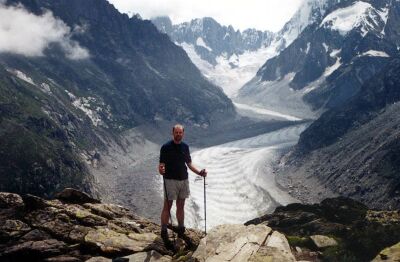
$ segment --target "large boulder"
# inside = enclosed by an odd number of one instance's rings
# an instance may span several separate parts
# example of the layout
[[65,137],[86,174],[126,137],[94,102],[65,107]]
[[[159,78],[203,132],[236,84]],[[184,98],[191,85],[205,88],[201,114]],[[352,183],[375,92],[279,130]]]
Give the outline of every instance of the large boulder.
[[81,204],[88,203],[100,203],[100,200],[95,199],[91,197],[87,194],[85,193],[72,188],[65,188],[64,190],[56,194],[55,197],[66,202],[73,203]]
[[269,261],[265,259],[282,258],[287,259],[278,261],[295,261],[286,238],[281,234],[277,232],[272,233],[272,229],[264,225],[251,225],[247,226],[243,225],[222,225],[214,228],[206,237],[202,239],[199,246],[193,255],[193,259],[197,261],[236,261],[240,262],[245,261]]

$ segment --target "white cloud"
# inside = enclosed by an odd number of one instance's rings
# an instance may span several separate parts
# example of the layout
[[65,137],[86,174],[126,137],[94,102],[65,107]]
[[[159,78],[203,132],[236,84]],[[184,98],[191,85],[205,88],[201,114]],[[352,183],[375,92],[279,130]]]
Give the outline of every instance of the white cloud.
[[133,13],[139,13],[143,18],[148,19],[157,16],[165,15],[169,16],[174,23],[179,23],[189,21],[195,18],[201,18],[207,16],[212,17],[220,23],[224,25],[232,25],[236,29],[243,30],[249,28],[256,28],[260,30],[265,30],[278,31],[283,27],[284,23],[288,21],[304,0],[250,0],[242,1],[220,0],[215,1],[213,0],[154,0],[107,0],[111,3],[121,12],[130,14]]
[[84,59],[89,57],[88,50],[80,46],[78,42],[71,40],[71,30],[62,20],[55,18],[51,12],[47,11],[43,14],[39,16],[28,12],[22,5],[14,6],[4,6],[4,0],[0,0],[0,52],[5,52],[18,54],[26,56],[43,56],[43,51],[47,48],[50,43],[59,43],[62,48],[65,52],[67,57],[71,59]]

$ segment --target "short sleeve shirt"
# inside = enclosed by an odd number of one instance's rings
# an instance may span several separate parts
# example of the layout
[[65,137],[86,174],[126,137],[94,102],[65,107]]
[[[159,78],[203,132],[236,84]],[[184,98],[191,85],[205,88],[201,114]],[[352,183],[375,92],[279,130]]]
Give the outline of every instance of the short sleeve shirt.
[[165,163],[165,172],[164,177],[167,179],[184,180],[188,178],[188,174],[186,164],[191,163],[191,158],[190,154],[189,147],[186,143],[182,142],[177,144],[172,140],[162,145],[160,152],[160,163]]

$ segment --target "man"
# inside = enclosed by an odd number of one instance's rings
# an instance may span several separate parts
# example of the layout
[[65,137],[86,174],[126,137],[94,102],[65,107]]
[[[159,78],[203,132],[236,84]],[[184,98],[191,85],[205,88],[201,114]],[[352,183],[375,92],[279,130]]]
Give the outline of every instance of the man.
[[185,199],[189,197],[190,192],[189,187],[187,167],[196,174],[201,176],[206,177],[207,173],[205,169],[200,171],[195,167],[193,166],[188,145],[182,141],[184,134],[184,127],[177,123],[172,129],[173,139],[162,146],[160,151],[159,172],[164,177],[164,203],[161,215],[161,236],[164,240],[168,240],[167,226],[173,201],[176,200],[176,215],[178,222],[178,236],[183,237],[185,229],[184,222],[184,211]]

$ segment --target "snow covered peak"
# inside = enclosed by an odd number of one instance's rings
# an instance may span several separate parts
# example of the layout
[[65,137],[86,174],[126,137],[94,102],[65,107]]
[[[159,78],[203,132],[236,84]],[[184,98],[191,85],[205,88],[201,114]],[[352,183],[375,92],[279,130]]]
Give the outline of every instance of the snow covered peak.
[[278,34],[277,40],[282,42],[282,44],[277,46],[281,48],[284,48],[290,45],[300,34],[308,25],[317,21],[322,18],[325,13],[326,9],[330,6],[336,3],[340,2],[340,0],[305,0],[303,4],[290,20],[282,29]]
[[[320,27],[331,28],[329,29],[338,31],[341,35],[345,36],[347,33],[356,28],[360,28],[361,35],[365,36],[369,31],[381,28],[383,28],[387,21],[389,8],[385,8],[381,10],[374,8],[370,3],[359,1],[350,6],[343,8],[338,9],[327,15],[324,19],[320,25]],[[382,32],[383,35],[383,29]]]

